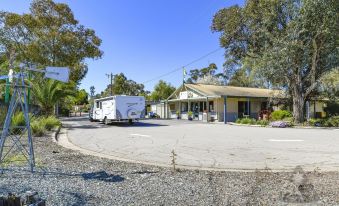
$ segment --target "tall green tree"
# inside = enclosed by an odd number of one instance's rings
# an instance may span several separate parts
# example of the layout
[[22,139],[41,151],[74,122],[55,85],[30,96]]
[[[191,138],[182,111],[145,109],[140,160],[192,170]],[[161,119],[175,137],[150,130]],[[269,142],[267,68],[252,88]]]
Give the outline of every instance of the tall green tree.
[[213,32],[221,32],[220,43],[225,49],[226,64],[233,68],[240,68],[244,61],[251,64],[253,71],[257,72],[268,79],[272,84],[286,89],[291,96],[293,101],[293,115],[296,122],[303,122],[304,118],[304,105],[310,94],[316,89],[320,82],[321,77],[338,67],[339,63],[339,52],[338,48],[339,40],[339,1],[335,0],[284,0],[278,1],[264,0],[260,1],[256,0],[248,0],[243,7],[235,6],[222,9],[214,16],[212,27]]
[[88,94],[85,89],[80,89],[82,90],[78,90],[76,93],[74,99],[75,97],[75,104],[79,105],[88,104]]
[[212,63],[207,67],[202,68],[200,69],[196,69],[190,70],[189,75],[190,76],[187,80],[186,83],[192,83],[211,84],[222,85],[226,83],[222,80],[224,80],[224,76],[223,73],[216,73],[216,72],[218,69],[216,65],[217,64]]
[[96,87],[92,86],[90,88],[90,95],[92,99],[95,95],[95,88]]
[[252,71],[251,69],[246,67],[242,67],[242,68],[236,70],[230,77],[227,84],[230,86],[246,87],[263,88],[267,88],[270,86],[270,82],[265,78],[260,77],[257,73]]
[[113,92],[113,95],[132,95],[132,96],[136,95],[136,96],[140,95],[144,96],[147,93],[144,88],[144,85],[138,83],[133,80],[129,79],[122,73],[115,75],[114,76],[113,81],[113,85],[109,84],[103,93],[102,96],[108,96],[110,95],[111,87],[114,87],[112,88]]
[[320,87],[318,87],[318,92],[325,97],[330,99],[334,101],[338,101],[339,97],[339,68],[336,69],[330,72],[322,77]]
[[67,4],[60,3],[56,3],[51,0],[33,0],[30,7],[30,13],[24,14],[18,14],[7,12],[0,12],[0,56],[15,50],[17,62],[28,62],[37,65],[38,68],[48,66],[66,66],[71,68],[71,80],[78,83],[86,74],[88,69],[84,59],[89,58],[95,59],[102,57],[102,51],[98,48],[101,44],[100,38],[96,36],[94,30],[87,28],[79,23],[75,18],[72,11]]
[[175,90],[175,86],[174,88],[170,83],[168,83],[162,80],[161,80],[155,85],[154,90],[151,94],[151,100],[155,101],[164,100],[168,98]]

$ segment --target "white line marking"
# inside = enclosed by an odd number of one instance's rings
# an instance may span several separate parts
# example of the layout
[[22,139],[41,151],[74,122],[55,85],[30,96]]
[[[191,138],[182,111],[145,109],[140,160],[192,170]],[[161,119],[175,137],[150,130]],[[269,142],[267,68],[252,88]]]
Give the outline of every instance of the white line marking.
[[276,142],[300,142],[305,140],[295,139],[269,139],[269,141]]
[[133,136],[147,137],[152,137],[150,135],[136,134],[129,134]]

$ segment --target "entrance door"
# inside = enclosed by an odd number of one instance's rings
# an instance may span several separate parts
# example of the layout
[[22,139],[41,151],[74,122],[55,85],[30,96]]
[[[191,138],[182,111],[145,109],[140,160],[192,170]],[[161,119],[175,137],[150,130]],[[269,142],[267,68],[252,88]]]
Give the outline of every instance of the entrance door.
[[93,119],[98,120],[102,120],[103,118],[102,103],[101,101],[97,101],[95,105],[95,107],[93,113]]
[[244,101],[238,101],[238,118],[240,118],[249,117],[250,115],[250,102]]
[[194,119],[198,119],[199,117],[199,103],[197,102],[191,102],[191,109],[193,113],[193,117]]

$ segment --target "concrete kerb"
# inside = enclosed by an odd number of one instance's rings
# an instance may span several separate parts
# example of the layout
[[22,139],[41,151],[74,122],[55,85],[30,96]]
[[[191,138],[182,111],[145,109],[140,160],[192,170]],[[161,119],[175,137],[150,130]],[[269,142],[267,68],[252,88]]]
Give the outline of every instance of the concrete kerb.
[[[339,127],[320,127],[304,126],[291,126],[293,127],[288,127],[286,128],[303,129],[316,129],[333,130],[338,130],[339,128]],[[234,126],[252,127],[274,128],[275,127],[270,126],[254,125],[246,124],[242,124],[231,122],[227,122],[227,124]]]
[[[68,135],[68,129],[61,126],[59,132],[56,132],[55,138],[52,139],[59,145],[68,149],[74,150],[79,152],[85,155],[89,155],[101,158],[104,158],[112,160],[128,162],[129,163],[140,164],[158,167],[173,168],[172,164],[167,164],[151,162],[135,160],[131,159],[123,158],[111,155],[109,155],[85,149],[74,144],[69,140]],[[176,169],[189,170],[197,170],[208,171],[241,172],[293,172],[295,168],[283,169],[272,169],[268,168],[260,169],[256,168],[252,169],[232,168],[223,168],[199,167],[183,165],[176,165]],[[312,172],[317,170],[319,168],[310,169],[304,168],[303,167],[304,171]],[[170,158],[169,161],[170,162]]]

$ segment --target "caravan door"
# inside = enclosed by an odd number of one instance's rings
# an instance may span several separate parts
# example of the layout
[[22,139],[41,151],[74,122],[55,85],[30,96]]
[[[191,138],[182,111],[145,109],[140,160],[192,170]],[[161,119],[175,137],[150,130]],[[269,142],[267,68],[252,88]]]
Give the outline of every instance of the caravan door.
[[102,102],[100,101],[96,101],[96,103],[93,110],[93,119],[96,120],[102,120],[103,118]]

